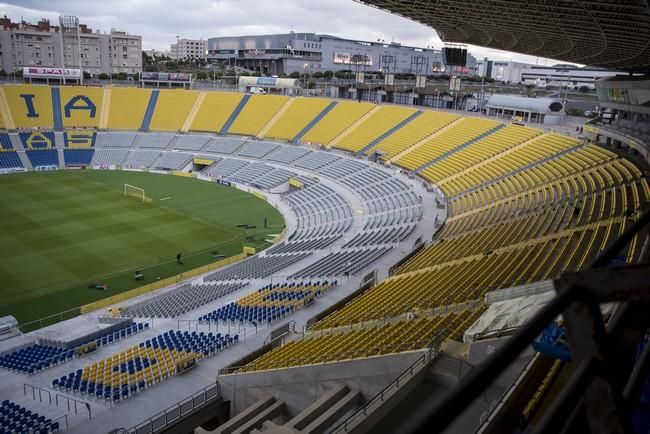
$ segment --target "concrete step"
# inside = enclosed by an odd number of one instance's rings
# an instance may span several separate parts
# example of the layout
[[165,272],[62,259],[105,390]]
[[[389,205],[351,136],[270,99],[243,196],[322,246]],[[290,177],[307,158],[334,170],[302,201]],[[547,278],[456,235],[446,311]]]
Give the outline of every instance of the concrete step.
[[213,433],[216,434],[228,434],[232,433],[273,405],[276,401],[275,397],[270,396],[260,400],[255,403],[240,413],[212,431],[208,431],[200,427],[195,429],[195,434]]
[[322,434],[336,422],[351,410],[357,407],[362,398],[360,393],[355,390],[350,390],[343,398],[339,400],[301,431],[302,433],[317,434]]
[[250,419],[245,423],[233,432],[233,434],[250,434],[253,430],[258,429],[262,427],[265,421],[271,420],[281,415],[285,410],[285,406],[284,402],[280,401],[276,401],[263,411],[253,418]]
[[297,415],[286,424],[285,425],[295,428],[298,430],[302,430],[326,412],[331,407],[348,394],[349,390],[346,385],[342,384],[328,391],[317,400]]

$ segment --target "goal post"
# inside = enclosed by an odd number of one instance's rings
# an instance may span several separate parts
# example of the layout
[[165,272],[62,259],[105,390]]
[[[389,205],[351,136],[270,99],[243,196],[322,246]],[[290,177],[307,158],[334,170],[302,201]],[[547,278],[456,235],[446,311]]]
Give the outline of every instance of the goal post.
[[145,190],[141,188],[128,184],[124,183],[124,195],[125,197],[130,196],[136,197],[142,200],[142,202],[146,202],[147,197],[146,199]]

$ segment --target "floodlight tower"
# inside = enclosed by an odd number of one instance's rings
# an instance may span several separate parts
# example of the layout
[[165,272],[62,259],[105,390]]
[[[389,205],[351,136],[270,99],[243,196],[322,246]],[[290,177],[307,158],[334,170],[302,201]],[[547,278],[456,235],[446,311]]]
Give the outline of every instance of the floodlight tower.
[[[83,84],[82,58],[80,38],[79,18],[76,16],[66,15],[62,15],[59,17],[61,41],[61,47],[62,65],[64,69],[66,68],[65,55],[66,47],[71,47],[73,61],[69,62],[71,66],[74,66],[74,60],[77,60],[80,73],[80,84]],[[65,72],[63,75],[63,82],[65,85]],[[77,50],[75,57],[75,45]]]

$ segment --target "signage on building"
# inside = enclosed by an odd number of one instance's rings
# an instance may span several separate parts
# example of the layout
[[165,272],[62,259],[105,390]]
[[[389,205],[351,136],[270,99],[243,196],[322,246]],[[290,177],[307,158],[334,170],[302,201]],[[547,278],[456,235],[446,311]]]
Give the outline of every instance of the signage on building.
[[61,78],[70,79],[81,79],[81,71],[78,69],[58,68],[36,67],[23,67],[23,76],[27,78],[38,78],[63,79]]
[[357,54],[351,55],[350,53],[338,52],[333,52],[333,63],[337,64],[356,65],[361,65],[372,66],[372,57],[364,54]]
[[182,73],[170,73],[148,72],[143,72],[140,78],[144,81],[158,81],[181,82],[190,82],[191,80],[192,74]]
[[266,50],[262,49],[251,49],[244,51],[244,57],[256,57],[265,56],[266,54]]

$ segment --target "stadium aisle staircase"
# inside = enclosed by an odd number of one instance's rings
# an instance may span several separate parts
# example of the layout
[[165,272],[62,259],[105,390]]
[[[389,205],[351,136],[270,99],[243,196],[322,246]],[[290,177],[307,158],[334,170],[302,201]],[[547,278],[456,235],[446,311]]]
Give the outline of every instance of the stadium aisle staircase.
[[206,97],[206,91],[201,91],[195,101],[193,106],[183,124],[181,128],[181,132],[186,133],[189,131],[190,127],[194,122],[197,116]]
[[149,131],[152,119],[160,92],[157,88],[151,91],[151,92],[140,128],[141,131]]
[[238,117],[242,111],[246,106],[251,98],[251,94],[245,94],[238,102],[235,108],[230,115],[227,120],[224,124],[220,131],[221,134],[227,134],[235,121],[236,121]]
[[100,114],[98,127],[100,130],[104,130],[108,128],[109,117],[110,115],[111,100],[112,94],[110,87],[103,88],[102,103]]
[[284,117],[285,113],[293,106],[294,102],[299,100],[296,98],[287,98],[283,104],[275,113],[271,118],[255,136],[256,138],[260,139],[264,138],[267,134],[275,125],[280,119]]
[[332,101],[313,119],[299,132],[290,140],[295,143],[299,143],[304,136],[306,134],[332,110],[338,103],[337,101]]
[[12,130],[16,128],[15,123],[14,123],[4,90],[6,86],[0,86],[0,118],[2,122],[2,127],[8,130]]
[[316,98],[298,97],[292,99],[293,103],[278,120],[268,131],[264,136],[272,139],[291,140],[299,134],[308,125],[312,124],[316,117],[322,114],[331,104],[328,100]]
[[53,118],[53,126],[55,131],[59,131],[63,130],[63,123],[61,105],[61,96],[59,87],[51,87],[51,98]]
[[245,96],[239,93],[233,92],[223,92],[207,91],[205,95],[204,99],[189,129],[191,131],[219,133],[224,133],[223,129],[231,116],[236,110],[239,104]]
[[385,133],[412,115],[417,110],[413,109],[393,106],[376,106],[375,108],[327,146],[352,152],[358,152],[378,137]]

